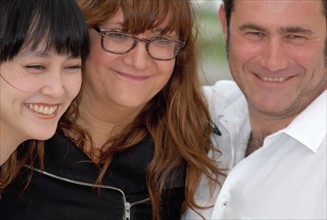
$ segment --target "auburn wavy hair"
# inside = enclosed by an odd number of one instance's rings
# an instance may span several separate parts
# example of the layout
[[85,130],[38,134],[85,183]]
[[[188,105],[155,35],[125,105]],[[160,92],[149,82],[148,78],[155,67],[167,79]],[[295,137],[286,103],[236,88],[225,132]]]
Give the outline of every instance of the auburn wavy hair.
[[[195,39],[196,33],[194,15],[191,0],[171,0],[167,1],[157,0],[144,0],[140,1],[128,0],[77,0],[90,28],[104,24],[121,9],[124,16],[123,30],[132,34],[138,34],[154,28],[161,24],[168,18],[168,23],[162,32],[167,33],[175,30],[180,39],[187,43],[177,57],[173,73],[168,83],[144,108],[130,125],[124,128],[122,132],[109,140],[105,145],[109,146],[106,151],[102,153],[100,160],[103,165],[98,181],[103,177],[115,152],[124,150],[140,142],[149,132],[154,140],[154,157],[149,166],[147,177],[147,183],[153,209],[153,215],[155,219],[160,219],[159,212],[161,194],[172,173],[184,163],[186,167],[186,196],[182,212],[188,205],[192,208],[203,208],[196,204],[193,198],[202,173],[209,179],[212,189],[217,183],[217,176],[223,174],[215,162],[207,154],[210,150],[214,150],[213,146],[210,141],[213,125],[201,89],[198,73]],[[71,130],[75,128],[72,116],[78,116],[78,100],[68,114],[62,122],[61,126]],[[83,130],[75,130],[80,133],[79,143],[86,143],[87,136]]]

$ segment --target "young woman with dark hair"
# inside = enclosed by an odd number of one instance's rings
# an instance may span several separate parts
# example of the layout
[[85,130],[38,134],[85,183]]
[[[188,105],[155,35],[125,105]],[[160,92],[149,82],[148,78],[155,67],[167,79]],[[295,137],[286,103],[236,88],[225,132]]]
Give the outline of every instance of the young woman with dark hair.
[[79,92],[81,85],[81,65],[88,55],[89,47],[89,38],[86,24],[78,6],[74,0],[0,0],[0,166],[0,192],[11,182],[27,159],[34,157],[37,147],[42,152],[42,143],[37,144],[36,141],[27,141],[17,153],[16,148],[24,141],[32,139],[44,140],[50,138],[55,133],[59,119]]

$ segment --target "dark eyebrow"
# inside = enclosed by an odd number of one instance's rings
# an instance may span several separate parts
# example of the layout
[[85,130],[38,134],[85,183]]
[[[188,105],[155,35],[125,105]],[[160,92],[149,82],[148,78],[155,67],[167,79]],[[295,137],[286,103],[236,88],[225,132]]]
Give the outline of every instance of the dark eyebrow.
[[[300,33],[307,34],[309,35],[313,33],[310,29],[307,29],[300,26],[291,26],[289,27],[282,27],[279,29],[279,33],[285,34],[288,33]],[[260,31],[265,31],[265,28],[262,27],[254,24],[249,23],[245,23],[239,27],[239,30],[243,31],[244,30],[250,29]]]
[[240,32],[241,31],[248,29],[251,29],[260,31],[264,31],[265,29],[257,25],[249,23],[246,23],[242,25],[239,27]]
[[283,33],[297,33],[310,34],[314,33],[309,29],[307,29],[299,26],[295,26],[293,27],[285,27],[280,29],[280,32]]

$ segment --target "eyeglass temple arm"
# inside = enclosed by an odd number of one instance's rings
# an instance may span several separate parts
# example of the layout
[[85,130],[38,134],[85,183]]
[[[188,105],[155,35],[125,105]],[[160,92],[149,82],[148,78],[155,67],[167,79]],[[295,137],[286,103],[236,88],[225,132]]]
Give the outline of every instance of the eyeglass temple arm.
[[100,28],[97,26],[96,25],[93,29],[97,31],[99,34],[101,32]]

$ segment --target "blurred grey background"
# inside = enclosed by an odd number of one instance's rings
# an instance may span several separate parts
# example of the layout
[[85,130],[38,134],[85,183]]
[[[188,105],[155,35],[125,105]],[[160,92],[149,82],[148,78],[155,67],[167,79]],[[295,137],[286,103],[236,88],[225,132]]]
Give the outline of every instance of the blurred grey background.
[[223,79],[232,79],[229,69],[226,57],[225,47],[220,23],[218,14],[218,10],[222,0],[193,0],[192,2],[196,11],[196,15],[197,25],[199,31],[197,40],[198,42],[198,47],[200,51],[200,60],[199,71],[202,84],[213,84],[215,81]]

